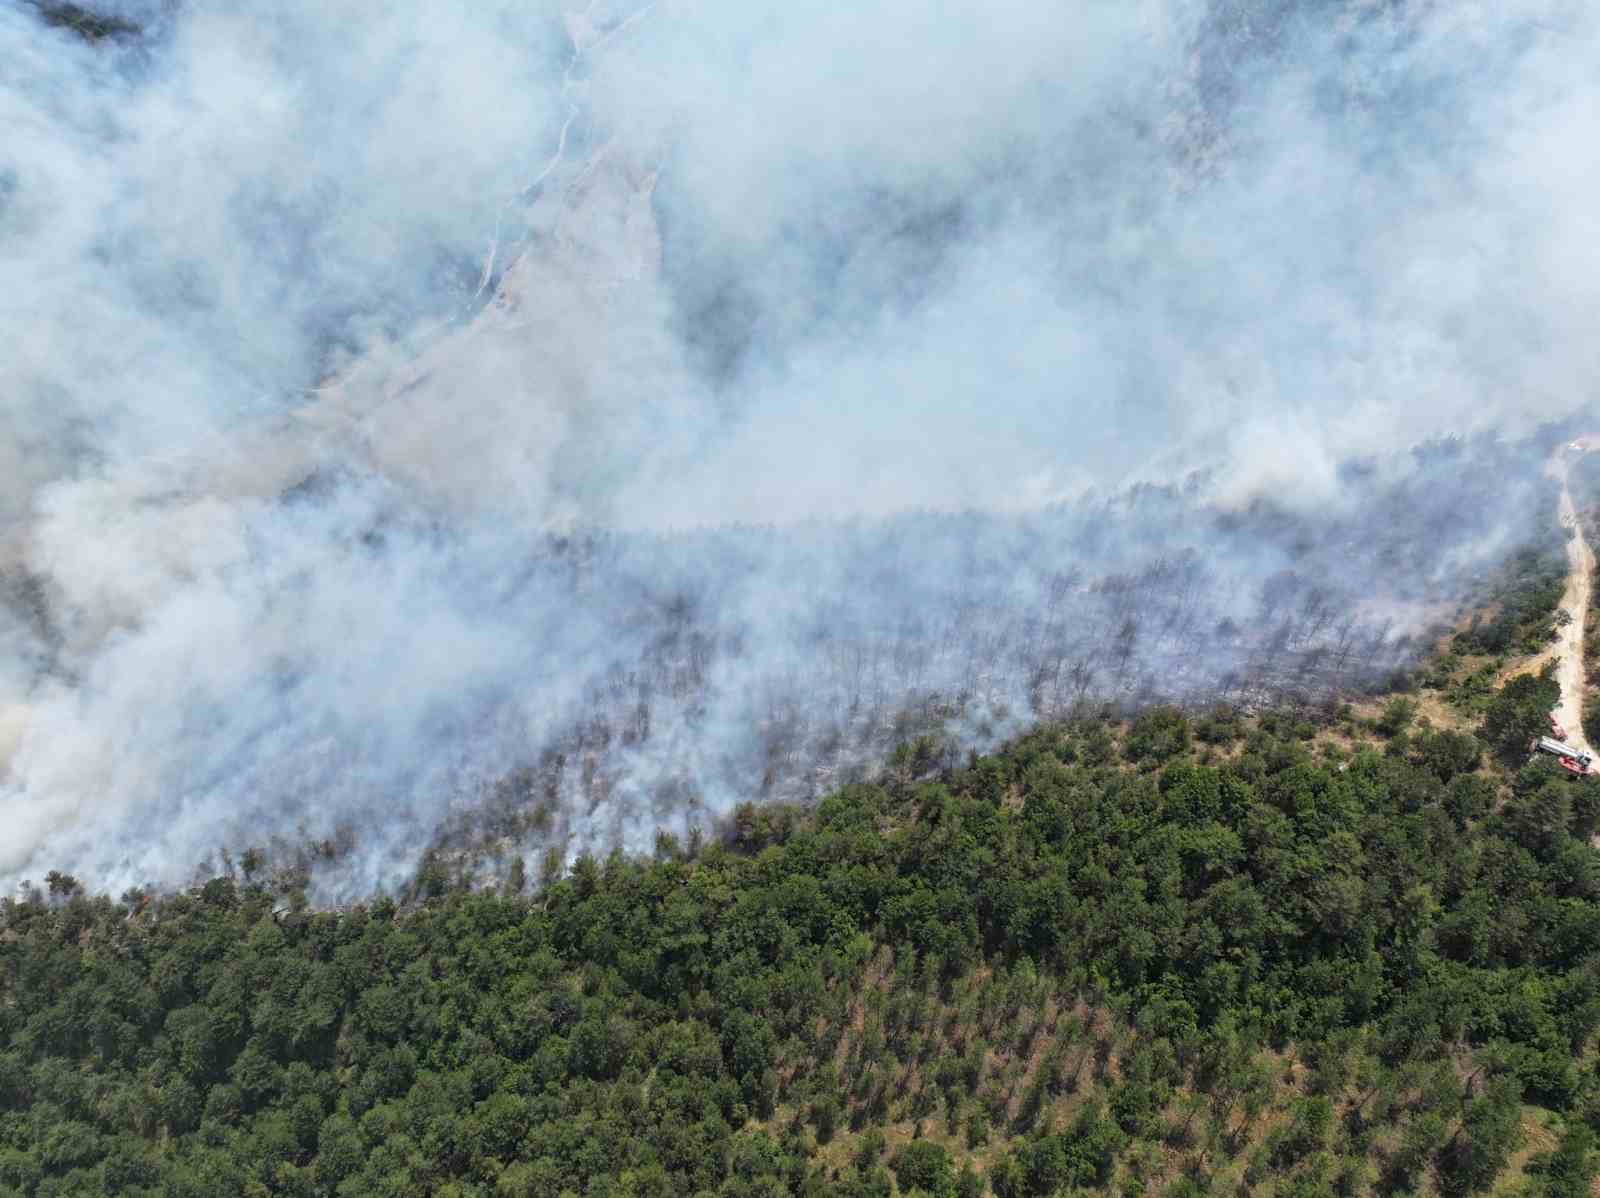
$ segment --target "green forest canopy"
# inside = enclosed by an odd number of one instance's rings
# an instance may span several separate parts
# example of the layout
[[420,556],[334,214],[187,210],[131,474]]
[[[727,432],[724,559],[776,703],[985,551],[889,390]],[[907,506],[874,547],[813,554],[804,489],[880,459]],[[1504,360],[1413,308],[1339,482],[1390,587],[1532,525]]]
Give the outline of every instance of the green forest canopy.
[[1542,762],[1509,774],[1481,755],[1474,736],[1417,728],[1340,725],[1153,711],[1126,727],[1096,720],[1045,729],[944,777],[847,788],[813,809],[742,809],[724,842],[686,852],[665,836],[654,860],[584,858],[539,896],[454,893],[422,905],[284,914],[270,891],[223,878],[145,908],[79,894],[70,878],[0,911],[0,1193],[30,1194],[886,1195],[1211,1194],[1587,1194],[1600,1115],[1593,1042],[1600,1022],[1599,788],[1568,781]]

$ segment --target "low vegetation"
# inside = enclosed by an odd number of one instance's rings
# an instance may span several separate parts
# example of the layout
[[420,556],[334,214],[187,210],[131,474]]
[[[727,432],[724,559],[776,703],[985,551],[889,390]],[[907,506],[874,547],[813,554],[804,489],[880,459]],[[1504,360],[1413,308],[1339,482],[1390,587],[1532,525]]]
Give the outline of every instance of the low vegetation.
[[1477,614],[1444,637],[1438,653],[1415,680],[1421,689],[1437,693],[1453,712],[1466,719],[1481,718],[1513,662],[1548,649],[1557,638],[1567,569],[1565,542],[1556,534],[1532,543],[1513,555],[1502,569],[1489,578],[1476,598]]

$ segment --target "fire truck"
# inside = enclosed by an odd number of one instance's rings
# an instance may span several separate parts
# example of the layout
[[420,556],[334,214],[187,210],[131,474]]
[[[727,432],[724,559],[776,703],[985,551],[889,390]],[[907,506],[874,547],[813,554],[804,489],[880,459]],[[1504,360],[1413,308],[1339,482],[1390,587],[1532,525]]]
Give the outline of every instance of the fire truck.
[[1577,776],[1587,776],[1593,764],[1593,755],[1587,751],[1579,749],[1553,737],[1539,737],[1533,747],[1538,751],[1547,753],[1557,757],[1562,768]]

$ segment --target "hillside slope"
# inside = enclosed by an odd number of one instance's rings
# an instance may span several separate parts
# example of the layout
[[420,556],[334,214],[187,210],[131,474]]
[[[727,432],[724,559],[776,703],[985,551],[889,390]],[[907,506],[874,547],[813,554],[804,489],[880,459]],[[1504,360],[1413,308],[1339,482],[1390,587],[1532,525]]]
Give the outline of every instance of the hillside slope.
[[849,787],[814,809],[742,808],[723,842],[685,847],[663,836],[654,860],[585,859],[536,897],[452,894],[423,905],[296,913],[247,880],[217,879],[189,894],[147,905],[81,896],[70,879],[0,912],[0,1192],[28,1194],[951,1194],[1048,1195],[1077,1185],[1124,1194],[1279,1193],[1583,1193],[1594,1170],[1590,1127],[1600,1124],[1592,1051],[1600,1013],[1600,859],[1586,841],[1600,821],[1599,789],[1565,783],[1541,763],[1508,777],[1464,734],[1399,728],[1386,744],[1347,716],[1333,745],[1308,721],[1216,715],[1197,722],[1159,708],[1126,727],[1094,721],[1049,728],[934,781],[915,778],[934,746],[909,746],[887,787]]

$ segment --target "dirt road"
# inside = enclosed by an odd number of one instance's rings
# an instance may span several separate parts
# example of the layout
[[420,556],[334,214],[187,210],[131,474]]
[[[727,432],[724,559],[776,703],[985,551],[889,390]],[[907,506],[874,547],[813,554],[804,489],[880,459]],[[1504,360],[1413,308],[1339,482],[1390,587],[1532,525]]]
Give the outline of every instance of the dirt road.
[[1583,656],[1585,621],[1590,601],[1594,556],[1584,536],[1568,486],[1568,468],[1570,449],[1563,447],[1551,464],[1561,483],[1559,517],[1562,527],[1571,531],[1567,544],[1569,574],[1561,607],[1571,618],[1560,631],[1557,651],[1557,677],[1561,690],[1561,697],[1555,714],[1558,722],[1567,730],[1567,742],[1586,750],[1590,749],[1582,728],[1582,706],[1585,689],[1585,670]]

